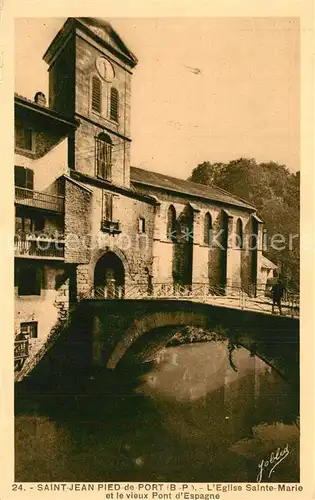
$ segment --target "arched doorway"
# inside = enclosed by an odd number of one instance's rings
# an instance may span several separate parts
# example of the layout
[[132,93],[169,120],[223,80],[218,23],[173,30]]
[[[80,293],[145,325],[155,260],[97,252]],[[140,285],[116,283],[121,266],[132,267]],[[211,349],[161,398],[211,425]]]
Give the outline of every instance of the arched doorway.
[[124,294],[125,272],[123,264],[120,258],[114,252],[107,252],[100,258],[96,264],[94,272],[94,282],[95,294],[100,297],[110,299],[119,298],[123,298]]

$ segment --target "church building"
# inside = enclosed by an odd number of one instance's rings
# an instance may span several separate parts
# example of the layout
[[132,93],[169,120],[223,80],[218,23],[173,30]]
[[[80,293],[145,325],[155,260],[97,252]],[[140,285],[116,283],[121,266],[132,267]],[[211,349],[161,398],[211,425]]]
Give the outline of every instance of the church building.
[[86,297],[123,299],[156,296],[163,290],[190,290],[192,294],[201,287],[209,294],[221,293],[228,294],[239,288],[247,291],[260,280],[262,224],[251,204],[217,187],[201,185],[130,165],[131,131],[130,125],[131,109],[131,82],[138,60],[108,22],[94,18],[69,18],[52,41],[43,57],[48,66],[49,94],[47,101],[43,93],[37,92],[33,101],[15,94],[15,333],[27,335],[35,345],[41,345],[60,321],[65,321],[77,302]]

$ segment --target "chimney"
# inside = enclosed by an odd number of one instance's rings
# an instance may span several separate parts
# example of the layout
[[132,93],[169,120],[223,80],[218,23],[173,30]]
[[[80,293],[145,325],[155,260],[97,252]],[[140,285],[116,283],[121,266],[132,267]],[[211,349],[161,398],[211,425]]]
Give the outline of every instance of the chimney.
[[46,106],[46,99],[45,94],[41,92],[37,92],[35,95],[34,99],[35,103],[36,103],[42,106]]

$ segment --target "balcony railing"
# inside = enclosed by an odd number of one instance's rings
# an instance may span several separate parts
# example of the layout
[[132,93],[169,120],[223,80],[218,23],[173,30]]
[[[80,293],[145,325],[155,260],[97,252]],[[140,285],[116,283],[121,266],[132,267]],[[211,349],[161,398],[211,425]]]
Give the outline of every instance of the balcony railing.
[[64,197],[59,195],[54,195],[42,192],[35,191],[28,189],[19,187],[15,187],[15,202],[20,205],[24,205],[30,207],[38,208],[60,213],[64,213]]
[[15,247],[15,257],[37,258],[41,258],[64,259],[64,250],[65,242],[60,235],[57,239],[57,237],[52,237],[44,235],[39,236],[34,233],[20,233],[15,235],[14,241]]
[[22,368],[26,359],[28,358],[29,354],[29,343],[28,339],[23,339],[25,340],[18,340],[14,342],[14,371],[20,371]]
[[101,223],[101,229],[103,232],[107,232],[111,234],[116,234],[121,232],[121,226],[120,221],[116,221],[108,220],[104,219]]

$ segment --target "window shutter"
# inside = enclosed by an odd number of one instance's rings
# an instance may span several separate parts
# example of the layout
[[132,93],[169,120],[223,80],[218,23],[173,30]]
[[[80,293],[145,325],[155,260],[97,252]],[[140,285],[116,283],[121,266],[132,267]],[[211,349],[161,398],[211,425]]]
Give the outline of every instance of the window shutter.
[[95,76],[93,76],[92,81],[92,110],[97,111],[95,112],[101,113],[101,82],[99,78]]
[[22,127],[18,125],[16,125],[15,130],[15,143],[17,147],[24,148],[24,131]]
[[15,186],[23,188],[26,186],[26,170],[24,167],[20,166],[15,166]]
[[113,219],[113,197],[112,195],[108,193],[104,193],[104,216],[105,220],[110,221],[114,220]]
[[34,188],[34,173],[32,169],[26,168],[26,182],[25,187],[28,189],[33,190]]
[[24,148],[28,150],[32,150],[32,130],[30,129],[24,129]]
[[111,87],[110,100],[110,118],[113,120],[118,121],[118,117],[119,99],[119,95],[117,89],[113,87],[112,89]]
[[16,146],[23,149],[32,150],[32,145],[33,147],[32,140],[32,130],[21,126],[20,125],[16,125],[15,130],[15,142]]
[[101,177],[106,180],[111,181],[111,177],[112,177],[111,173],[112,151],[112,143],[110,137],[106,134],[101,134],[95,139],[96,143],[96,175]]

